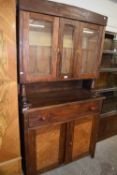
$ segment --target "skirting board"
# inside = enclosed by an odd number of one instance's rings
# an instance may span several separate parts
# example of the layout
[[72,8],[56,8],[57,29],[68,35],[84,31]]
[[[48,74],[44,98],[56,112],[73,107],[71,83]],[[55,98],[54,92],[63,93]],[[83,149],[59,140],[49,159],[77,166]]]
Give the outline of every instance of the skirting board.
[[21,161],[21,157],[19,157],[14,159],[1,163],[0,164],[0,175],[21,175],[22,174]]

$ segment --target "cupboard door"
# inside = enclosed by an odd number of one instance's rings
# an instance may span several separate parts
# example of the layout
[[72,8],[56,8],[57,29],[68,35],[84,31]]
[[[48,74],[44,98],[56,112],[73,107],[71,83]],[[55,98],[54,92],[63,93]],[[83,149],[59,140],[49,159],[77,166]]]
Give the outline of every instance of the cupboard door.
[[[29,145],[28,150],[29,150],[28,155],[28,157],[27,157],[30,161],[28,165],[27,164],[28,168],[31,167],[28,175],[35,175],[39,172],[43,172],[50,169],[55,167],[62,163],[63,163],[64,150],[65,134],[65,125],[63,124],[59,124],[55,125],[50,125],[38,128],[31,130],[30,128],[28,140]],[[33,140],[31,139],[30,135],[33,135]]]
[[84,117],[74,121],[74,122],[68,124],[67,128],[68,130],[67,142],[66,147],[67,145],[66,158],[66,162],[68,162],[76,159],[85,155],[86,154],[91,154],[93,157],[95,146],[97,134],[97,127],[95,117],[95,115],[91,114],[93,115],[85,116]]
[[75,21],[71,20],[69,20],[61,18],[60,21],[60,28],[59,45],[60,48],[59,53],[59,78],[64,79],[68,79],[73,77],[73,64],[75,56],[75,49],[76,39],[76,35],[78,35],[78,31],[79,23]]
[[33,13],[25,12],[21,12],[21,21],[20,28],[21,32],[20,33],[21,49],[20,61],[21,67],[20,74],[21,80],[25,81],[26,82],[35,82],[39,80],[41,81],[48,80],[52,80],[56,78],[56,74],[57,56],[58,33],[59,25],[59,18],[51,16]]
[[78,78],[93,78],[97,77],[98,73],[98,70],[100,62],[102,50],[103,32],[103,27],[97,26],[97,25],[81,23],[80,33],[80,37],[77,52],[77,57],[75,63],[75,75],[78,76],[80,77]]
[[74,125],[73,140],[72,155],[72,159],[75,159],[80,156],[84,154],[89,152],[90,148],[91,137],[92,131],[92,117],[89,117],[86,121],[84,120],[85,121],[81,120],[81,121],[79,120],[75,121]]

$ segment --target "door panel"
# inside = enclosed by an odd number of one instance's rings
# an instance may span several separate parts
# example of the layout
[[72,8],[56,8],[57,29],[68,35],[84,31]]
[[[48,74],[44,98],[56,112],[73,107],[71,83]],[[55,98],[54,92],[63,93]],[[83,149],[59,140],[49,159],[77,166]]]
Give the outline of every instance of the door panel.
[[76,120],[67,124],[67,133],[66,146],[65,163],[70,162],[79,158],[87,154],[91,154],[92,157],[94,154],[95,147],[96,143],[97,133],[98,124],[97,126],[98,116],[95,114],[90,114]]
[[47,22],[43,20],[39,20],[31,19],[29,21],[29,56],[28,69],[28,73],[34,76],[38,75],[39,76],[50,75],[52,70],[51,58],[52,46],[52,22]]
[[79,156],[89,152],[90,148],[91,137],[92,131],[92,117],[91,117],[86,121],[75,121],[74,129],[73,140],[72,156],[72,159],[76,159]]
[[59,18],[46,15],[38,14],[35,13],[21,12],[21,17],[23,21],[22,24],[23,28],[21,28],[22,34],[23,32],[22,37],[21,39],[23,48],[22,51],[23,53],[20,59],[21,59],[21,64],[23,68],[23,75],[20,71],[20,75],[24,77],[24,81],[29,82],[35,82],[41,80],[51,80],[56,78],[57,55],[58,38],[59,22]]
[[85,28],[83,30],[82,48],[82,62],[81,73],[95,73],[96,70],[94,69],[95,63],[96,60],[95,60],[97,53],[97,48],[98,42],[99,32],[96,30]]
[[80,37],[78,46],[77,55],[75,63],[75,75],[78,76],[80,77],[78,78],[93,78],[97,77],[99,65],[101,57],[102,36],[103,32],[103,27],[97,26],[97,25],[81,23],[80,33]]
[[46,127],[40,128],[40,129],[36,131],[36,156],[37,170],[43,169],[47,167],[51,166],[55,164],[59,164],[59,147],[60,131],[60,125],[51,127],[50,126],[45,128]]
[[[28,146],[28,152],[29,150],[27,157],[30,161],[28,166],[31,167],[30,173],[43,172],[50,169],[55,167],[63,163],[64,156],[65,132],[65,124],[55,124],[57,125],[52,125],[44,126],[39,128],[35,128],[35,129],[29,131],[29,136],[28,140],[30,144],[29,148]],[[32,135],[33,132],[33,143],[30,136]]]
[[59,77],[63,79],[68,79],[72,77],[73,79],[73,65],[75,57],[75,46],[77,41],[76,38],[76,34],[78,37],[78,30],[80,23],[72,20],[62,19],[61,17],[60,22],[60,35],[59,44],[60,48],[59,65]]

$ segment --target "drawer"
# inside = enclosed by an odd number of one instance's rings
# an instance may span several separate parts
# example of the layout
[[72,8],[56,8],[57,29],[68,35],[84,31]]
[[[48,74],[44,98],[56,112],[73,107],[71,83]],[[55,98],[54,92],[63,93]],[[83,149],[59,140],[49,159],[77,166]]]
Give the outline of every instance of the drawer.
[[80,117],[83,117],[83,115],[86,115],[90,113],[98,113],[100,112],[101,104],[100,106],[101,102],[99,101],[83,103],[74,102],[61,105],[56,105],[52,106],[44,107],[33,109],[28,110],[24,115],[28,115],[29,128],[30,127],[35,127],[50,124],[60,122],[65,122],[76,119]]

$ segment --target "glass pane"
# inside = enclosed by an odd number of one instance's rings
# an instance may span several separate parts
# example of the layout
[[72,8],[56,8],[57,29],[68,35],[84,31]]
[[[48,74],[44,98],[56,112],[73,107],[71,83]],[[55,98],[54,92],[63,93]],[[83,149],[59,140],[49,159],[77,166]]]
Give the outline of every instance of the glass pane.
[[96,81],[95,85],[96,89],[105,89],[110,88],[117,87],[117,80],[116,76],[117,78],[117,73],[115,72],[101,72],[99,77]]
[[61,72],[64,74],[69,74],[70,72],[71,60],[73,56],[73,40],[74,28],[72,26],[68,25],[66,25],[64,29],[63,44],[62,60],[62,68]]
[[104,49],[102,59],[101,67],[101,71],[111,71],[109,72],[116,70],[117,70],[117,36],[115,35],[116,36],[112,35],[106,35],[104,36],[108,38],[105,38],[104,45]]
[[101,65],[101,71],[110,71],[110,72],[114,70],[113,68],[115,68],[116,71],[117,69],[117,54],[116,53],[114,54],[115,53],[109,54],[107,54],[103,53],[103,55]]
[[88,28],[84,28],[83,31],[83,35],[82,50],[82,73],[91,73],[96,72],[96,71],[94,67],[94,65],[97,63],[95,63],[97,59],[97,56],[98,52],[97,54],[98,49],[97,51],[98,39],[99,35],[98,31],[89,29]]
[[28,73],[34,76],[42,76],[46,75],[51,74],[51,60],[52,42],[52,24],[53,23],[44,21],[38,20],[30,19],[29,24],[29,52],[28,69]]
[[106,97],[106,98],[103,103],[102,109],[102,113],[113,112],[111,111],[116,112],[117,112],[117,92],[116,91],[112,92],[114,91],[110,92],[106,92],[102,94],[102,95]]

